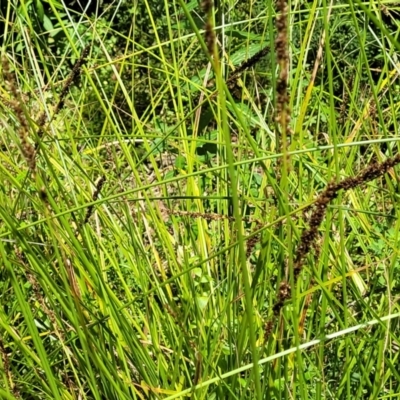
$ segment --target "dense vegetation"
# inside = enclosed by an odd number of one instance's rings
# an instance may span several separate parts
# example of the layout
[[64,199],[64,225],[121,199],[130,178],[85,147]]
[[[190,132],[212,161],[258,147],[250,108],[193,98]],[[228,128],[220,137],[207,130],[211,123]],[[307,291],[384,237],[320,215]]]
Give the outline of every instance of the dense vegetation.
[[63,2],[59,0],[2,1],[0,5],[0,149],[0,398],[9,399],[311,399],[378,399],[400,397],[399,347],[400,239],[398,113],[400,101],[399,22],[400,5],[392,1],[298,1],[218,0]]

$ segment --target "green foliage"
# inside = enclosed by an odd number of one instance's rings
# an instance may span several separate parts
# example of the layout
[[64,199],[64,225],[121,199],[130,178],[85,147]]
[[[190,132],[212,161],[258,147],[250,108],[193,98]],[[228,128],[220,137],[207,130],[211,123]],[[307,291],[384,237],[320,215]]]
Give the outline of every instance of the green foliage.
[[[275,118],[277,62],[274,50],[276,33],[273,4],[260,1],[220,1],[213,17],[222,69],[212,68],[200,44],[206,19],[198,1],[161,1],[157,0],[105,2],[85,15],[58,0],[1,3],[2,51],[15,78],[0,84],[0,261],[0,397],[18,399],[167,399],[191,397],[196,399],[313,398],[354,399],[396,397],[400,391],[398,367],[399,223],[397,167],[372,182],[336,194],[329,202],[297,284],[293,284],[293,266],[302,232],[306,230],[313,203],[332,181],[343,181],[374,162],[381,162],[397,153],[399,88],[396,47],[387,35],[385,27],[398,37],[397,6],[372,2],[366,12],[355,2],[336,2],[332,7],[316,1],[292,3],[289,28],[290,64],[288,73],[292,131],[288,160],[282,158],[280,127]],[[23,150],[27,142],[36,147],[36,170],[29,172]],[[274,310],[287,278],[292,289],[281,305],[279,316]],[[74,82],[68,80],[88,45],[89,53]],[[255,64],[233,73],[267,46],[271,46]],[[68,93],[62,108],[56,109],[62,93]],[[272,316],[275,323],[271,333],[265,331]],[[229,89],[221,90],[222,77]],[[322,42],[322,58],[316,58]]]

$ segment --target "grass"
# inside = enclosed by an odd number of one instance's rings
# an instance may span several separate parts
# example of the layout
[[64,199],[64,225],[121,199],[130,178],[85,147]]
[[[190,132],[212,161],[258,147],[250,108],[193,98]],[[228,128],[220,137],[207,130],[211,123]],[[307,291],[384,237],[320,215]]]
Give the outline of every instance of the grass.
[[[216,11],[210,3],[175,1],[156,4],[146,0],[129,13],[121,1],[110,13],[124,29],[106,22],[103,17],[62,12],[59,2],[50,1],[48,10],[9,3],[3,12],[5,27],[1,52],[4,84],[0,85],[0,180],[0,397],[7,399],[265,399],[313,398],[342,399],[378,399],[399,397],[399,282],[398,133],[397,118],[400,95],[398,81],[398,6],[391,2],[356,2],[329,4],[324,1],[291,4],[285,25],[285,2],[264,6],[250,0],[242,14],[238,3],[228,0]],[[136,29],[144,20],[146,29],[141,36]],[[283,52],[275,51],[276,37]]]

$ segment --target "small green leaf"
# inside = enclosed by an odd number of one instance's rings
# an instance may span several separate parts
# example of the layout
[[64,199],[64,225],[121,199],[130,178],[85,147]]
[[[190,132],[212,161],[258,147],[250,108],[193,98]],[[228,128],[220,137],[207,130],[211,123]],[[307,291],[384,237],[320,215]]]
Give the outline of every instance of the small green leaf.
[[245,47],[243,47],[231,55],[231,62],[235,65],[239,65],[256,54],[257,53],[265,46],[265,43],[258,42]]
[[152,154],[155,155],[161,153],[163,150],[164,152],[165,142],[163,138],[162,138],[156,138],[153,142],[152,150]]
[[45,18],[44,9],[42,3],[40,0],[36,0],[35,2],[35,6],[38,18],[41,22],[44,22],[44,16]]
[[54,28],[54,27],[50,19],[45,15],[44,14],[43,21],[43,25],[44,29],[48,32],[53,30]]
[[184,156],[180,155],[176,158],[175,162],[175,166],[180,169],[184,168],[186,165],[186,158]]
[[175,171],[171,170],[172,171],[168,171],[165,176],[165,179],[170,179],[174,177],[175,175]]
[[257,173],[255,173],[254,176],[254,178],[257,184],[260,185],[261,185],[262,181],[262,179],[263,179],[261,174]]
[[200,268],[194,268],[192,271],[192,275],[200,277],[202,274],[202,269]]
[[208,301],[208,296],[197,296],[197,302],[201,310],[204,310],[207,305]]

